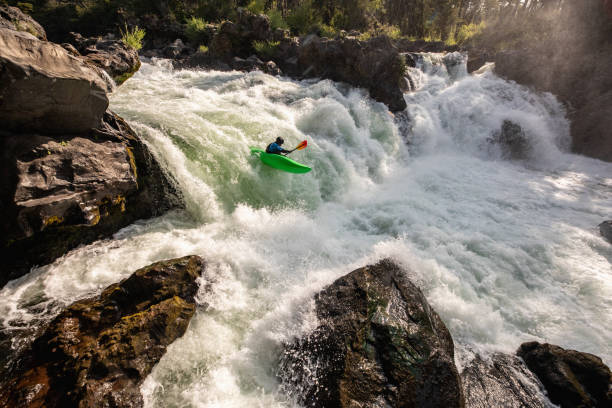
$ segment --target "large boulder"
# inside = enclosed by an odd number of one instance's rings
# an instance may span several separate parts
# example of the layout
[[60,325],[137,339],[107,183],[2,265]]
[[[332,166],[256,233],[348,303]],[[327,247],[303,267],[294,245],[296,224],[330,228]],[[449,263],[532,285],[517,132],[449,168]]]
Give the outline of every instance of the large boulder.
[[102,116],[110,103],[106,94],[108,88],[98,69],[70,54],[59,45],[39,40],[29,34],[0,27],[0,119],[3,129],[9,129],[19,133],[33,131],[49,134],[57,133],[72,134],[83,132],[100,125]]
[[609,68],[612,64],[612,18],[604,10],[604,2],[600,0],[584,0],[579,2],[570,2],[559,17],[553,32],[535,39],[531,38],[522,48],[505,50],[496,53],[481,51],[489,57],[494,54],[495,70],[500,76],[534,88],[539,91],[552,92],[568,107],[568,116],[571,122],[572,150],[577,153],[612,162],[612,139],[609,132],[612,127],[612,117],[609,113],[612,102],[612,77],[609,73]]
[[408,280],[403,271],[388,259],[374,265],[358,269],[334,282],[315,296],[316,312],[320,325],[309,334],[285,346],[281,359],[279,375],[286,391],[307,407],[463,407],[464,403],[459,375],[454,363],[454,347],[452,338],[438,315],[431,307],[418,287]]
[[0,5],[0,28],[7,28],[13,30],[26,32],[45,42],[47,39],[46,33],[43,27],[30,16],[24,13],[18,7],[4,6]]
[[306,77],[314,77],[327,78],[337,81],[347,82],[352,85],[367,88],[373,98],[384,103],[394,112],[404,110],[406,105],[401,88],[403,84],[406,66],[403,58],[389,38],[384,36],[364,41],[351,37],[333,39],[321,38],[315,35],[310,35],[303,40],[298,50],[298,66],[303,70],[302,75]]
[[83,57],[87,61],[102,69],[119,85],[132,76],[141,66],[137,50],[126,45],[120,40],[115,39],[112,34],[102,38],[95,37],[91,38],[85,38],[77,33],[71,32],[69,42]]
[[183,335],[196,308],[194,298],[198,290],[197,279],[205,268],[203,260],[195,255],[182,258],[159,262],[139,270],[122,282],[109,286],[99,296],[75,302],[54,319],[24,354],[15,375],[8,379],[4,379],[0,392],[0,406],[17,408],[54,407],[142,407],[143,401],[139,387],[154,366],[164,354],[168,345]]
[[101,126],[76,136],[72,135],[50,137],[37,134],[13,134],[0,131],[0,175],[0,206],[4,221],[1,227],[0,257],[3,261],[0,286],[28,272],[32,266],[48,263],[75,247],[110,235],[135,220],[160,215],[172,208],[179,207],[182,202],[171,177],[162,170],[147,148],[125,121],[111,112],[106,112]]
[[606,240],[612,244],[612,220],[608,220],[603,222],[602,222],[599,226],[600,233]]
[[612,373],[598,356],[573,350],[567,350],[551,344],[541,344],[537,342],[528,342],[521,345],[517,352],[532,372],[537,376],[544,386],[551,401],[563,408],[594,407],[606,408],[612,406]]
[[540,382],[518,357],[499,353],[494,353],[485,359],[477,356],[465,366],[461,373],[461,377],[467,408],[488,408],[492,407],[519,408],[527,407],[532,408],[547,408],[551,406],[540,389]]
[[239,9],[237,13],[237,18],[235,22],[227,21],[220,25],[218,31],[212,39],[210,46],[210,51],[213,56],[223,59],[228,60],[236,56],[243,58],[250,56],[254,52],[253,41],[269,41],[272,37],[272,32],[269,17],[265,15],[256,15],[244,9]]

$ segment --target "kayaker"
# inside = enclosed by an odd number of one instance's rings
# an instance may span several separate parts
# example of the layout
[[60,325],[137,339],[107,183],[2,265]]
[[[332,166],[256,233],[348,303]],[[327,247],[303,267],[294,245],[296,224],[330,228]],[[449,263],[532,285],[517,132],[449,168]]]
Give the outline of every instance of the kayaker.
[[294,150],[286,150],[281,147],[285,140],[281,137],[277,137],[275,142],[269,144],[266,149],[266,153],[275,154],[279,154],[279,155],[283,153],[288,154],[292,152]]

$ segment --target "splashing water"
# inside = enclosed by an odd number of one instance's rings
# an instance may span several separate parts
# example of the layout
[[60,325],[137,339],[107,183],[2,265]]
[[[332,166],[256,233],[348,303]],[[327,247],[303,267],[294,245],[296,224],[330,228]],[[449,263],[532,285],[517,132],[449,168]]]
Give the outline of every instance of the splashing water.
[[[166,61],[149,62],[112,97],[112,108],[128,120],[178,182],[187,202],[187,210],[131,225],[110,239],[84,247],[10,284],[1,291],[0,312],[3,332],[26,330],[55,315],[65,304],[95,293],[153,261],[191,254],[203,255],[218,278],[211,293],[199,292],[199,308],[185,336],[173,343],[142,387],[147,407],[284,407],[296,405],[280,392],[275,374],[280,345],[315,326],[312,294],[349,271],[387,256],[403,265],[450,328],[460,355],[465,350],[513,352],[522,341],[535,339],[598,354],[609,365],[612,361],[612,286],[611,271],[612,247],[597,234],[596,225],[611,214],[612,165],[565,153],[569,131],[561,105],[550,95],[538,95],[487,72],[469,77],[459,55],[422,57],[418,90],[407,95],[407,123],[394,120],[383,105],[372,101],[364,92],[328,81],[296,82],[259,73],[173,71]],[[306,138],[310,147],[291,156],[314,169],[310,174],[294,175],[267,168],[248,152],[251,145],[264,146],[282,135],[290,148]],[[530,152],[519,161],[502,160],[504,146],[490,142],[506,120],[520,126]],[[19,348],[26,338],[17,336],[12,347]]]

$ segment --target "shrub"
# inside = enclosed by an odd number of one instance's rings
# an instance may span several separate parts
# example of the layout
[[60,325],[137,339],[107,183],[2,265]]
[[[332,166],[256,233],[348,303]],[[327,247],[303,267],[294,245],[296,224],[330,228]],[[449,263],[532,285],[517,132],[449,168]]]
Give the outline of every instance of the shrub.
[[257,54],[269,60],[275,55],[277,49],[280,44],[279,40],[275,42],[269,41],[254,41],[253,46]]
[[384,35],[392,39],[398,39],[402,37],[400,28],[394,25],[389,25],[383,24],[369,30],[361,34],[359,37],[362,40],[368,40],[368,39]]
[[470,23],[472,24],[465,24],[459,27],[456,34],[455,39],[458,45],[462,45],[463,44],[475,36],[481,34],[485,27],[485,23],[482,22],[478,24]]
[[127,27],[127,23],[125,26],[125,30],[120,30],[122,38],[121,39],[123,43],[127,46],[132,48],[139,51],[142,47],[142,41],[145,36],[145,29],[140,29],[137,25],[131,30]]
[[280,11],[279,11],[275,9],[274,10],[270,10],[267,14],[270,20],[271,29],[274,30],[278,28],[285,29],[289,29],[289,26],[283,17]]
[[320,23],[320,18],[312,4],[312,0],[307,0],[299,6],[294,9],[287,17],[287,23],[295,34],[306,34],[315,25]]
[[265,9],[265,0],[251,0],[248,4],[246,8],[251,12],[255,14],[263,14]]
[[209,49],[206,45],[200,45],[198,48],[199,52],[206,53],[210,50]]
[[186,21],[185,34],[187,38],[190,42],[196,46],[204,42],[206,42],[207,38],[206,29],[206,22],[202,18],[192,17]]
[[24,2],[18,2],[17,5],[18,8],[23,12],[27,14],[32,14],[33,10],[34,12],[34,7],[32,3]]
[[321,37],[325,37],[332,38],[336,37],[339,31],[333,27],[329,25],[324,24],[320,24],[319,27],[319,32]]

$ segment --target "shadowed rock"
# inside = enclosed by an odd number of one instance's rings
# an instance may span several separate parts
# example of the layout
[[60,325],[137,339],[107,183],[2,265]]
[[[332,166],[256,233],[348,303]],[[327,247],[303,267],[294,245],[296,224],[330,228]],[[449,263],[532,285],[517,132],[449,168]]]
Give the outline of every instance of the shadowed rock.
[[90,65],[70,54],[59,45],[39,40],[30,34],[5,28],[0,28],[0,120],[3,129],[21,133],[31,131],[47,134],[74,134],[87,131],[100,125],[102,117],[108,106],[109,102],[106,92],[108,88],[97,68]]
[[538,379],[528,369],[522,361],[514,356],[496,353],[484,360],[478,356],[467,365],[461,373],[461,377],[467,408],[488,408],[492,407],[507,408],[553,408],[540,389],[541,385]]
[[80,34],[71,32],[69,43],[82,55],[85,60],[103,69],[119,86],[128,79],[139,69],[141,65],[138,54],[136,50],[125,45],[122,41],[114,39],[112,35],[102,38],[84,38]]
[[24,13],[18,7],[0,6],[0,28],[7,28],[13,30],[26,32],[41,40],[47,41],[46,32],[42,26],[30,16]]
[[607,220],[609,221],[605,221],[600,224],[599,225],[600,234],[607,240],[612,244],[612,220]]
[[19,135],[0,132],[0,206],[5,221],[1,224],[0,255],[3,261],[3,268],[0,274],[0,286],[28,272],[32,266],[47,264],[73,248],[108,236],[138,219],[161,215],[167,210],[182,206],[181,197],[175,188],[173,179],[163,171],[146,147],[124,120],[108,111],[100,127],[77,136],[52,137],[35,134]]
[[598,356],[573,350],[567,350],[551,344],[541,344],[537,342],[528,342],[521,345],[516,354],[523,358],[530,370],[535,373],[546,389],[549,397],[552,402],[559,405],[563,408],[586,407],[609,408],[612,404],[612,373]]
[[391,261],[385,260],[375,265],[358,269],[339,279],[315,296],[316,312],[320,324],[312,333],[286,346],[282,355],[279,374],[286,392],[310,407],[463,407],[464,403],[459,375],[454,364],[454,346],[449,332],[435,311],[431,308],[420,290],[405,277],[405,273]]
[[24,353],[16,375],[5,381],[0,391],[0,407],[48,407],[141,407],[143,402],[139,387],[172,342],[183,335],[195,310],[195,296],[198,289],[196,281],[205,266],[203,260],[195,255],[182,258],[159,262],[139,270],[123,281],[106,288],[100,296],[75,302],[52,321],[41,336],[34,341],[30,350]]

